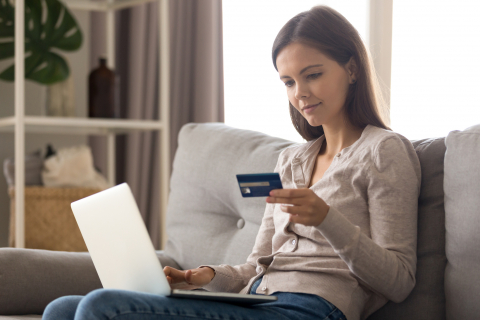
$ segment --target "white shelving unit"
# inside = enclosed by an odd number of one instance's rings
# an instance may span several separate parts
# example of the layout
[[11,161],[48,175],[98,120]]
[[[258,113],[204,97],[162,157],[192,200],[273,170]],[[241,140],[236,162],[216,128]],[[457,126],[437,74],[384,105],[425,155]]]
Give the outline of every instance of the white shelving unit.
[[159,77],[160,81],[159,94],[159,110],[160,120],[144,120],[85,118],[72,118],[29,116],[25,116],[24,40],[24,0],[15,0],[15,116],[0,118],[0,131],[14,131],[15,141],[15,204],[15,243],[17,248],[25,248],[24,190],[25,186],[25,133],[44,133],[90,135],[103,135],[107,137],[107,178],[111,184],[115,184],[115,135],[136,131],[158,131],[160,135],[159,143],[160,175],[160,227],[162,236],[161,243],[162,249],[166,242],[165,219],[169,186],[170,150],[169,139],[169,53],[168,0],[113,0],[101,1],[79,0],[62,0],[71,9],[103,11],[107,14],[107,57],[110,68],[114,69],[115,63],[115,56],[114,11],[152,1],[159,1]]

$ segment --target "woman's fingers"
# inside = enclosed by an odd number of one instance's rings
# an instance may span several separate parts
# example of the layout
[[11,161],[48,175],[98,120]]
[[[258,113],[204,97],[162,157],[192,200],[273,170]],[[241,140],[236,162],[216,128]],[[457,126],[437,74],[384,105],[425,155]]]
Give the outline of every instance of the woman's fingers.
[[175,288],[186,289],[190,289],[197,288],[203,286],[207,284],[211,281],[213,271],[208,271],[211,269],[204,268],[200,268],[189,270],[182,271],[174,268],[169,267],[165,267],[164,272],[170,285]]
[[164,272],[166,277],[171,279],[170,275],[172,271],[171,270],[172,268],[167,266],[166,267],[165,266],[163,270]]
[[277,203],[286,204],[299,205],[303,204],[308,197],[313,195],[313,191],[309,189],[279,189],[275,190],[272,190],[269,197],[267,197],[266,202],[271,203]]
[[281,205],[281,210],[284,212],[295,215],[303,215],[307,214],[304,208],[297,206],[291,206]]
[[275,197],[267,197],[266,202],[271,203],[287,204],[296,205],[300,205],[304,202],[303,199],[304,198],[293,198]]
[[269,196],[275,197],[294,198],[304,197],[309,194],[313,193],[313,191],[307,188],[301,188],[299,189],[277,189],[270,191]]
[[167,281],[169,277],[170,278],[169,283],[173,284],[178,283],[185,281],[185,278],[184,271],[176,270],[178,269],[172,268],[167,266],[167,267],[164,268],[164,272],[167,277]]
[[309,226],[316,226],[323,222],[329,210],[329,206],[325,202],[325,201],[318,196],[310,189],[304,188],[300,189],[280,189],[272,190],[266,200],[269,203],[278,203],[282,204],[281,209],[284,212],[290,214],[289,221]]
[[326,209],[325,214],[321,213],[320,210],[313,212],[309,210],[299,206],[285,206],[281,205],[281,210],[289,214],[290,215],[289,220],[291,222],[308,226],[317,226],[322,223],[325,218],[326,214],[328,213],[328,209]]

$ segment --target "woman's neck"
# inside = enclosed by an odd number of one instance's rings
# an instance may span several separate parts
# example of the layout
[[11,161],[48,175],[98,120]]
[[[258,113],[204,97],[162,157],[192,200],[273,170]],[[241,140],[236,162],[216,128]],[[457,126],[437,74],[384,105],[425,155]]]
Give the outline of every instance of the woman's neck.
[[343,123],[343,125],[337,125],[333,126],[323,125],[323,128],[325,136],[325,148],[323,148],[323,154],[330,158],[332,158],[343,149],[351,145],[357,141],[360,137],[364,129],[365,128],[359,128],[354,126],[349,123],[347,124]]

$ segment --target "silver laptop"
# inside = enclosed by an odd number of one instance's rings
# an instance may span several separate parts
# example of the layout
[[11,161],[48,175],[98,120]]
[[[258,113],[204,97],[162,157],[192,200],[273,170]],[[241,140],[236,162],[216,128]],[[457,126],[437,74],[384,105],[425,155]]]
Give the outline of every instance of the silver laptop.
[[183,298],[213,300],[246,305],[275,301],[278,297],[272,296],[229,293],[220,293],[204,291],[172,290],[163,271],[132,193],[128,185],[124,183],[72,203],[71,207],[102,284],[104,288],[129,290],[153,294]]

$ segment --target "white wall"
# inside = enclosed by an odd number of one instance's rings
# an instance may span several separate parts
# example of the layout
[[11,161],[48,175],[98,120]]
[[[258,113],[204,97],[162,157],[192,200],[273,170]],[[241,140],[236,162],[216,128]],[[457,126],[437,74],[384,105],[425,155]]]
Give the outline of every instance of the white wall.
[[480,123],[480,102],[478,98],[480,65],[480,2],[467,0],[450,1],[440,0],[403,0],[394,2],[393,11],[392,79],[391,102],[391,128],[412,140],[433,137],[443,137],[453,130],[462,130],[470,126]]
[[[75,90],[76,115],[84,117],[87,113],[87,85],[88,75],[90,68],[90,42],[89,38],[90,32],[90,12],[74,10],[72,12],[76,18],[83,33],[84,38],[82,46],[78,51],[71,53],[60,53],[70,61],[70,67],[74,78]],[[59,148],[79,144],[85,144],[87,141],[85,136],[64,136],[41,134],[26,134],[26,152],[29,153],[41,149],[44,153],[47,142],[51,144],[56,148]],[[40,115],[45,114],[44,108],[45,94],[45,87],[31,81],[26,81],[25,92],[25,109],[27,115]],[[9,210],[10,202],[7,191],[6,180],[0,176],[0,247],[8,246],[8,233],[10,209]],[[0,80],[0,117],[13,116],[14,112],[14,83],[6,82]],[[14,138],[13,133],[0,133],[0,160],[3,169],[3,162],[5,158],[12,157],[14,153]],[[0,69],[2,71],[12,63],[13,59],[9,60],[0,61]]]

